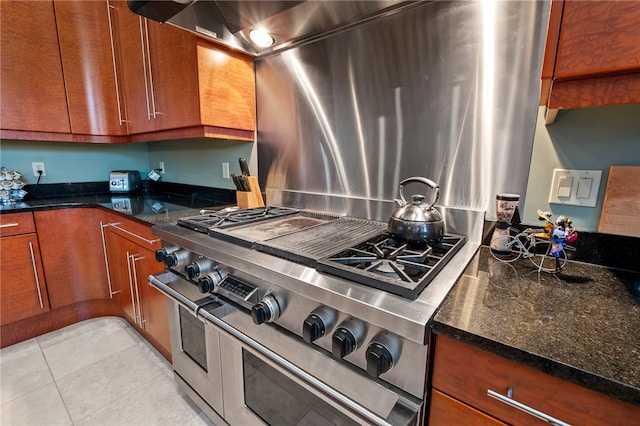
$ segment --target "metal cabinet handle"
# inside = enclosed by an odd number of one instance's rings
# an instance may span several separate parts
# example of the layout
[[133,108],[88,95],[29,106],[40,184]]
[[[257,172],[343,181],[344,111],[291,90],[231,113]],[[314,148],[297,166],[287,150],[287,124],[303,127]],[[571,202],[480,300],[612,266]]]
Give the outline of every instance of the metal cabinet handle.
[[131,295],[131,299],[134,321],[136,324],[137,322],[138,315],[136,313],[136,298],[134,294],[134,288],[132,275],[131,256],[132,256],[127,250],[126,255],[126,256],[128,271],[129,282]]
[[107,14],[109,26],[109,31],[111,48],[111,52],[114,75],[115,88],[116,94],[116,98],[118,110],[118,114],[119,124],[122,125],[127,121],[123,119],[122,109],[122,105],[119,92],[118,75],[116,62],[115,47],[111,14],[111,9],[115,9],[115,6],[112,6],[109,2],[109,0],[106,1],[107,10]]
[[4,224],[0,225],[0,228],[4,228],[15,227],[19,226],[19,223],[6,223],[8,224]]
[[510,388],[508,392],[508,396],[503,395],[490,389],[487,390],[487,395],[501,402],[535,417],[545,421],[552,424],[562,426],[570,426],[570,424],[557,419],[540,411],[526,405],[515,400],[511,398],[512,391]]
[[140,240],[141,240],[150,245],[160,241],[160,239],[149,240],[128,230],[118,226],[120,224],[118,223],[110,223],[104,226],[109,226],[119,230],[128,234]]
[[[148,320],[144,319],[140,301],[140,292],[138,284],[137,275],[136,262],[145,258],[131,253],[130,257],[132,274],[133,280],[133,284],[135,287],[135,293],[136,297],[135,302],[138,307],[138,316],[133,320],[137,323],[144,329],[144,324]],[[139,322],[137,321],[139,317]]]
[[144,18],[144,34],[146,43],[147,61],[148,70],[149,78],[149,82],[151,105],[151,110],[154,118],[156,118],[158,114],[156,108],[154,87],[152,70],[151,61],[151,56],[149,42],[148,19]]
[[110,225],[106,225],[100,220],[102,243],[103,247],[103,251],[105,263],[109,294],[112,300],[114,294],[119,293],[119,291],[114,292],[112,288],[112,284],[110,276],[109,264],[108,259],[106,244],[106,240],[104,232],[104,228]]
[[149,95],[149,84],[147,76],[147,67],[146,52],[144,36],[143,23],[143,18],[139,16],[139,27],[141,46],[142,58],[144,83],[145,87],[145,92],[146,102],[147,106],[148,120],[151,120],[152,116]]
[[36,264],[35,259],[32,242],[29,242],[29,246],[32,263],[33,270],[38,294],[39,301],[41,309],[44,309],[43,301],[42,296]]

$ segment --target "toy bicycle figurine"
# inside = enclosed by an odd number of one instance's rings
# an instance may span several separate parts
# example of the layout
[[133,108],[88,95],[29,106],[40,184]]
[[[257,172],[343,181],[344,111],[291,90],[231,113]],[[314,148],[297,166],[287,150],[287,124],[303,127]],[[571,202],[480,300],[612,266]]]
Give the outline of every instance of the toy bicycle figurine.
[[555,227],[551,233],[550,240],[552,244],[549,254],[556,259],[556,269],[554,272],[560,272],[561,268],[560,259],[560,255],[566,247],[566,244],[576,241],[578,236],[577,232],[571,227],[572,222],[568,217],[561,215],[555,220]]
[[521,231],[516,228],[509,227],[503,232],[495,232],[489,247],[492,256],[501,262],[510,263],[522,257],[529,260],[541,271],[558,274],[567,261],[567,250],[574,248],[566,244],[576,241],[578,234],[571,226],[571,220],[565,216],[559,216],[554,223],[551,219],[551,213],[538,210],[538,219],[545,222],[544,228],[527,228]]

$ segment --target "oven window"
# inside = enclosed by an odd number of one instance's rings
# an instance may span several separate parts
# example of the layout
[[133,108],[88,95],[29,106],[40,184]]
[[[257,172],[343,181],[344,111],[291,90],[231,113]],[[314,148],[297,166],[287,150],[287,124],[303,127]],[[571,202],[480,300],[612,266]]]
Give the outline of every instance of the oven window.
[[357,423],[320,399],[254,355],[243,349],[243,376],[245,399],[245,405],[268,424],[280,426],[289,425],[359,425]]
[[180,332],[182,347],[182,351],[186,354],[206,372],[207,370],[207,364],[205,334],[204,323],[196,318],[187,310],[181,306],[179,306],[180,324]]

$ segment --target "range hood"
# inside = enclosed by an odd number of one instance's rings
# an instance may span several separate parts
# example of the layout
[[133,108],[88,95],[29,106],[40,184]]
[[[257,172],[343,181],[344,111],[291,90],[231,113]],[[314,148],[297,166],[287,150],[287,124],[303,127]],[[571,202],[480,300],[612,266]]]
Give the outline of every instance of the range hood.
[[[402,0],[356,0],[330,1],[308,0],[304,1],[292,0],[171,0],[164,1],[150,0],[128,0],[129,9],[133,12],[159,22],[166,22],[187,30],[222,42],[230,46],[257,56],[280,50],[339,31],[345,28],[416,4],[421,2]],[[274,44],[266,48],[260,48],[250,40],[249,33],[253,29],[261,29],[266,31],[274,38]]]

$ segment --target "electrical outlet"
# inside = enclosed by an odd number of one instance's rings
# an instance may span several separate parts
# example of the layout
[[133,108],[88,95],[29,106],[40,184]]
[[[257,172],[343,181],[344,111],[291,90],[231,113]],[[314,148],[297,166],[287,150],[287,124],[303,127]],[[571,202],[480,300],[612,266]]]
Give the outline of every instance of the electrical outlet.
[[223,162],[222,165],[222,172],[223,178],[228,179],[230,178],[229,163],[227,162]]
[[[33,175],[36,177],[41,176],[46,176],[46,174],[44,162],[32,162]],[[43,172],[40,175],[39,171]]]
[[163,161],[160,161],[159,164],[159,173],[162,175],[166,174],[165,173],[165,165]]

